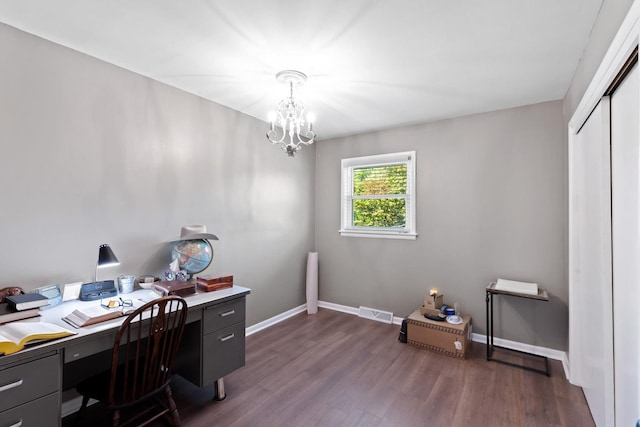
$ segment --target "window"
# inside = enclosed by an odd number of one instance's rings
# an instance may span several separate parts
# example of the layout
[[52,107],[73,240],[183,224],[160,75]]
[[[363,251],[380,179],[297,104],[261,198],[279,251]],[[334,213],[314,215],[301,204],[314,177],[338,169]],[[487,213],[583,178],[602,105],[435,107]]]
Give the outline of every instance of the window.
[[415,216],[415,151],[342,159],[341,234],[347,236],[410,239],[416,239]]

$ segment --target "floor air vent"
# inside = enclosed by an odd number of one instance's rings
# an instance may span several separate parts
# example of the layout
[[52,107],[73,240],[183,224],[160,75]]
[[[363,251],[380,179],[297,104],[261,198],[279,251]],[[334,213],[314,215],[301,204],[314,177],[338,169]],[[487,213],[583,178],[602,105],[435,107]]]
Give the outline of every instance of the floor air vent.
[[364,318],[379,321],[385,323],[391,324],[393,320],[393,313],[384,311],[376,310],[371,308],[360,306],[358,312],[358,316]]

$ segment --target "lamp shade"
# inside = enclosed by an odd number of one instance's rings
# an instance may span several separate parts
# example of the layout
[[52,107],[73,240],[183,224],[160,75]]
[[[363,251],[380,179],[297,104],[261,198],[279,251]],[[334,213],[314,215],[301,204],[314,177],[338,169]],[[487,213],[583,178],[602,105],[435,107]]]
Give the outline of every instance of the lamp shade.
[[102,244],[99,248],[99,253],[96,265],[95,272],[94,281],[97,282],[97,278],[98,268],[119,265],[119,261],[112,250],[108,244]]
[[102,244],[99,248],[99,253],[97,263],[97,268],[111,266],[119,265],[119,261],[112,250],[108,244]]

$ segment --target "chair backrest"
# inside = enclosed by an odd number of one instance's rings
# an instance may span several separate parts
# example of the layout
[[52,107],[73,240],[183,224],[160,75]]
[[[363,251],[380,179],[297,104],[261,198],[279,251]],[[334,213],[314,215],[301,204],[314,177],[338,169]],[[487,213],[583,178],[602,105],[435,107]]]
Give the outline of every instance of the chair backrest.
[[176,356],[183,332],[187,314],[187,304],[181,297],[167,296],[147,303],[129,314],[121,326],[114,341],[109,392],[107,406],[123,406],[135,402],[163,389],[170,381]]

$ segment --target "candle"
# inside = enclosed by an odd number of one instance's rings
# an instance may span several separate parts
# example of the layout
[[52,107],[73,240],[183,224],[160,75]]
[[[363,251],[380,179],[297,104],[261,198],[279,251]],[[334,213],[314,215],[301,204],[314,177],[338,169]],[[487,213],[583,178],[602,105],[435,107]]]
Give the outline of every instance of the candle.
[[310,114],[307,114],[308,129],[311,133],[313,130],[313,123],[315,120],[315,116],[313,113],[309,113]]
[[430,295],[433,296],[437,295],[437,289],[431,289],[430,291]]
[[268,119],[270,123],[270,130],[273,131],[274,131],[275,125],[274,123],[276,118],[276,113],[272,111],[273,112],[269,112],[268,117]]

